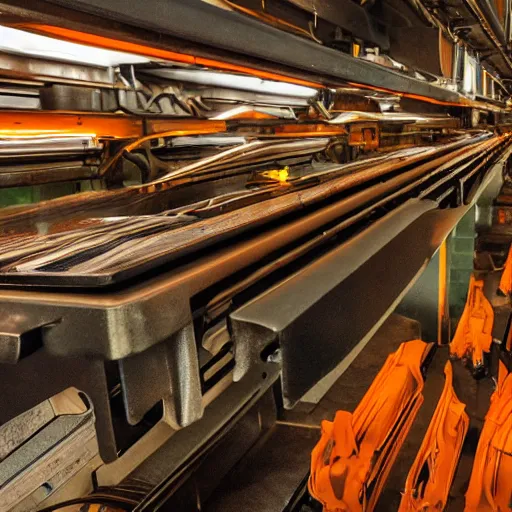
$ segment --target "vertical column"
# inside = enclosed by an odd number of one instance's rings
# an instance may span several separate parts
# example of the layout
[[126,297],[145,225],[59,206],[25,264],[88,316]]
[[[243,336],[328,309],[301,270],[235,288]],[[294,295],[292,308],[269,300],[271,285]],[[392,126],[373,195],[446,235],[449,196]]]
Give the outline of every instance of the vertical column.
[[475,222],[475,212],[476,208],[472,207],[459,222],[447,240],[447,275],[449,307],[449,313],[452,335],[456,327],[465,305],[469,281],[474,265],[475,235],[476,237]]
[[450,339],[450,325],[451,325],[449,309],[449,284],[448,279],[450,274],[449,267],[448,240],[445,240],[440,247],[438,253],[439,262],[438,275],[438,319],[437,326],[438,330],[437,335],[437,341],[439,345],[449,343]]

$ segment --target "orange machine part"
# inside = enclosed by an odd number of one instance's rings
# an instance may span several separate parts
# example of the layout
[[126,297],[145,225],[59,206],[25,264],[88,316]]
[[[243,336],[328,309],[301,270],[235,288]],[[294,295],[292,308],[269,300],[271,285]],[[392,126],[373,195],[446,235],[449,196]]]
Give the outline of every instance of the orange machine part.
[[419,339],[401,344],[397,351],[391,354],[354,412],[338,411],[333,422],[322,421],[322,437],[312,452],[310,477],[308,485],[311,495],[323,504],[325,512],[372,512],[389,472],[422,403],[423,380],[420,368],[430,346]]
[[91,135],[101,139],[139,139],[147,134],[154,138],[156,133],[171,133],[175,136],[226,131],[227,127],[226,122],[197,119],[163,119],[152,118],[144,120],[132,116],[109,114],[100,114],[61,112],[27,111],[0,111],[0,137],[23,137],[44,136]]
[[485,296],[483,290],[484,284],[482,280],[476,280],[474,276],[471,276],[466,304],[450,346],[450,353],[459,358],[471,355],[474,367],[482,366],[483,362],[483,353],[490,351],[492,340],[492,331],[494,320],[494,313],[491,305]]
[[328,125],[319,123],[311,124],[285,124],[273,127],[274,134],[283,137],[289,136],[298,137],[303,136],[310,137],[319,136],[321,137],[345,135],[347,132],[344,126]]
[[479,440],[476,453],[469,485],[466,495],[465,512],[494,512],[510,510],[512,490],[512,374],[507,373],[504,365],[500,362],[500,375],[506,376],[499,379],[497,388],[491,397],[491,402]]
[[137,138],[143,135],[143,121],[134,117],[109,114],[84,114],[55,112],[27,111],[1,111],[0,116],[0,137],[46,136],[50,137],[56,135],[82,135],[86,134],[95,136],[99,138]]
[[506,295],[510,294],[512,290],[512,246],[511,244],[509,251],[502,275],[500,281],[499,285],[499,289]]
[[348,142],[350,146],[357,146],[361,147],[363,151],[369,151],[378,149],[379,145],[379,127],[377,123],[357,123],[350,127]]
[[443,510],[447,501],[451,485],[469,424],[469,418],[465,411],[465,405],[457,397],[453,388],[453,370],[449,360],[445,366],[445,385],[426,434],[413,464],[408,474],[400,505],[399,512],[418,512],[426,510]]

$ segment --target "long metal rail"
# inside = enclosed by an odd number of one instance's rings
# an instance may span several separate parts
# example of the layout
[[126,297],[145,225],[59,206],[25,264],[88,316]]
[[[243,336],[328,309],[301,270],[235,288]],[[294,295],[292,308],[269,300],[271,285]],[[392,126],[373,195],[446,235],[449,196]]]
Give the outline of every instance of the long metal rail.
[[[294,236],[298,238],[362,206],[400,189],[403,196],[411,187],[405,186],[444,164],[454,167],[462,153],[464,161],[477,152],[481,155],[504,140],[484,134],[420,152],[413,151],[411,155],[394,160],[391,156],[378,165],[369,165],[351,174],[342,166],[325,173],[320,182],[314,174],[290,182],[288,187],[280,187],[265,201],[252,202],[246,197],[237,208],[236,203],[225,213],[197,221],[183,221],[182,213],[162,218],[139,220],[140,228],[135,224],[125,229],[123,222],[101,223],[99,227],[85,228],[41,238],[30,236],[25,244],[22,238],[15,238],[13,250],[8,243],[0,255],[3,264],[0,279],[4,282],[33,282],[43,284],[45,278],[50,278],[55,285],[60,277],[64,285],[68,277],[76,287],[83,276],[85,284],[95,278],[108,282],[117,275],[126,278],[192,253],[280,218],[295,211],[313,207],[322,201],[335,200],[336,196],[354,188],[416,165],[417,167],[346,199],[342,199],[327,207],[327,212],[304,216],[304,225]],[[190,209],[185,211],[189,217],[197,217],[201,210]],[[327,143],[315,139],[319,149]],[[113,192],[108,195],[126,194],[130,191]],[[27,214],[22,210],[18,215]],[[140,187],[133,192],[139,193]]]

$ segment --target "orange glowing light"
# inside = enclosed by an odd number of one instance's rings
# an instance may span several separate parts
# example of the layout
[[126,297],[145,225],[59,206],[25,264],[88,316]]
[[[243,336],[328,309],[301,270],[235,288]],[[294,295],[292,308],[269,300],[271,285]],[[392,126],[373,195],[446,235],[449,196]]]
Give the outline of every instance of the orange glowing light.
[[321,84],[253,68],[204,58],[125,41],[110,38],[50,25],[30,23],[10,25],[15,28],[52,36],[69,41],[116,51],[122,51],[143,56],[189,64],[192,64],[230,71],[244,73],[266,79],[284,82],[315,88],[323,87]]

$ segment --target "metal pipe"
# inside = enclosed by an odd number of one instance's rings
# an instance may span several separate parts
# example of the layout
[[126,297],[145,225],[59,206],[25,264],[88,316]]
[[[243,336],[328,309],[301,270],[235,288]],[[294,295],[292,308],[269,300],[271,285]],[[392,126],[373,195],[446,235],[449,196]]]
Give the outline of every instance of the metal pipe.
[[102,146],[94,135],[84,136],[42,137],[14,137],[4,138],[0,137],[0,158],[7,157],[20,156],[49,153],[82,153],[101,150]]
[[244,90],[259,93],[281,95],[302,98],[313,98],[316,94],[318,90],[308,87],[282,82],[266,80],[254,77],[200,70],[174,69],[157,69],[144,71],[147,73],[159,77],[174,80],[180,82],[187,82],[216,87]]

